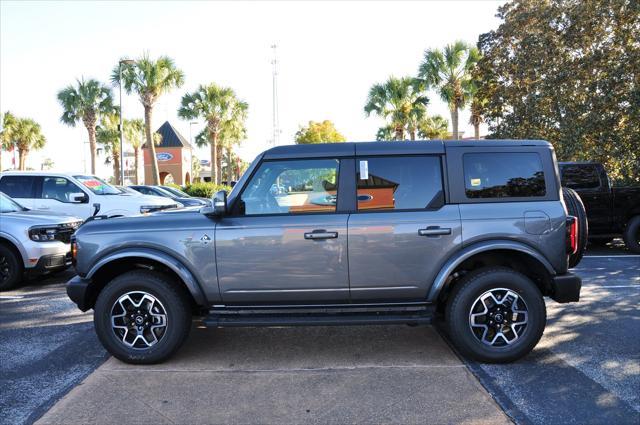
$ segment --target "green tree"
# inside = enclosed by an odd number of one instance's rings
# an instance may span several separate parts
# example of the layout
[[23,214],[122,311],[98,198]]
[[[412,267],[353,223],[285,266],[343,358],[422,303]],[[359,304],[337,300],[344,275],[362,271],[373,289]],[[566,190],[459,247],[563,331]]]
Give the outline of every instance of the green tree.
[[425,51],[423,60],[419,68],[418,75],[429,87],[435,89],[443,100],[448,104],[451,114],[453,139],[459,139],[458,120],[458,113],[470,100],[474,87],[474,82],[472,76],[472,71],[479,59],[479,50],[461,41],[456,41],[455,43],[445,46],[443,50],[431,49]]
[[390,77],[386,82],[372,86],[369,92],[364,109],[366,115],[369,116],[373,113],[389,121],[389,125],[393,127],[396,140],[404,140],[405,131],[410,131],[410,137],[415,138],[415,134],[411,136],[411,129],[415,131],[415,127],[409,128],[410,123],[418,116],[426,114],[426,107],[429,101],[428,97],[424,93],[424,86],[422,82],[414,78],[408,77],[398,78]]
[[[203,140],[210,145],[212,180],[219,185],[222,179],[221,171],[222,147],[220,135],[224,128],[240,123],[244,124],[247,115],[248,107],[247,103],[238,99],[232,88],[218,86],[215,82],[208,85],[201,85],[196,91],[183,95],[181,106],[178,110],[178,115],[184,119],[203,118],[206,122],[207,137]],[[199,138],[201,144],[203,139]]]
[[33,120],[28,118],[22,118],[14,117],[15,121],[15,124],[12,130],[11,138],[15,147],[18,151],[19,159],[19,170],[25,170],[25,165],[28,154],[33,150],[38,150],[44,147],[46,140],[45,136],[42,134],[40,125]]
[[122,82],[120,82],[119,65],[114,68],[111,79],[117,85],[122,84],[127,94],[136,93],[144,108],[144,117],[146,144],[151,152],[152,179],[154,185],[158,185],[160,181],[154,140],[153,142],[152,123],[153,110],[160,96],[174,89],[182,86],[184,82],[184,73],[176,67],[172,59],[166,56],[161,56],[155,61],[146,54],[132,63],[122,63]]
[[125,120],[123,122],[124,132],[124,136],[134,150],[134,184],[139,184],[138,175],[139,177],[140,150],[144,142],[145,127],[144,122],[142,119]]
[[239,145],[246,137],[247,129],[246,131],[245,121],[246,115],[239,119],[230,120],[223,125],[220,134],[220,141],[219,145],[226,150],[226,168],[225,172],[227,184],[233,180],[237,180],[239,158],[233,151],[234,146]]
[[420,138],[425,139],[443,139],[447,138],[448,134],[448,123],[447,119],[439,115],[427,117],[418,124],[418,134]]
[[9,150],[13,148],[14,142],[13,136],[17,122],[16,118],[10,111],[6,111],[2,117],[2,131],[0,131],[0,171],[2,171],[1,165],[2,163],[2,150]]
[[390,141],[394,140],[395,134],[395,130],[393,126],[391,125],[385,125],[387,126],[380,127],[377,132],[376,135],[376,141]]
[[347,139],[337,130],[332,122],[328,120],[320,122],[309,121],[308,126],[304,127],[300,126],[299,130],[295,133],[295,143],[300,144],[307,144],[328,143],[343,142]]
[[97,128],[96,133],[96,139],[98,144],[102,145],[107,156],[106,164],[112,164],[114,177],[113,180],[118,185],[123,184],[120,180],[120,142],[119,123],[120,115],[117,113],[113,113],[102,117],[100,124]]
[[64,124],[74,126],[81,120],[88,132],[91,155],[91,173],[95,175],[96,165],[96,126],[102,115],[114,113],[114,107],[111,89],[107,86],[94,79],[85,80],[83,78],[76,81],[76,85],[70,85],[58,92],[57,98],[63,109],[61,120]]
[[498,17],[503,21],[497,29],[481,35],[478,44],[482,54],[477,70],[477,77],[482,83],[479,89],[480,98],[486,99],[485,116],[492,138],[545,139],[553,143],[559,160],[590,160],[603,162],[614,179],[640,182],[640,22],[640,9],[637,2],[621,0],[553,0],[542,2],[518,0],[507,3],[498,9]]

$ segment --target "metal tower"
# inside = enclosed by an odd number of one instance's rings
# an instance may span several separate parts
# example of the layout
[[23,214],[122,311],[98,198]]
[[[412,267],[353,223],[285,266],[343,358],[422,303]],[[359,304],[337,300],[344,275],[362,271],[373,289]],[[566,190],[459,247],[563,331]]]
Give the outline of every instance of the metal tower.
[[277,146],[279,143],[279,137],[280,133],[279,122],[278,99],[277,77],[278,73],[277,64],[278,66],[277,53],[277,45],[272,43],[271,48],[273,51],[273,58],[271,62],[273,70],[272,82],[273,86],[273,133],[271,143],[273,146]]

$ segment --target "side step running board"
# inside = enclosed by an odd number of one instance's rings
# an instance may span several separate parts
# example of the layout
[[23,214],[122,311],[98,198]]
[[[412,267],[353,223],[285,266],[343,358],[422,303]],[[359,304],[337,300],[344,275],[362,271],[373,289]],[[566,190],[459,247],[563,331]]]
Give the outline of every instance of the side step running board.
[[279,315],[272,314],[264,315],[239,315],[213,314],[203,318],[202,322],[207,326],[212,327],[258,327],[281,326],[323,326],[346,325],[382,325],[405,324],[428,324],[432,323],[432,316],[425,314],[301,314]]

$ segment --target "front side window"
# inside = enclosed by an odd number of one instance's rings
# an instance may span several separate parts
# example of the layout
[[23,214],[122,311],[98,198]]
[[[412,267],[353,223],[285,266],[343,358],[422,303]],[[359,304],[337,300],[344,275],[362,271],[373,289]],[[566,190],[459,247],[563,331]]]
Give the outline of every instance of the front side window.
[[434,208],[441,206],[443,200],[442,193],[442,181],[440,161],[439,157],[431,156],[392,156],[386,157],[357,158],[356,162],[357,192],[357,207],[359,211],[394,210],[404,210]]
[[5,175],[0,180],[0,190],[12,198],[18,199],[33,198],[34,196],[34,185],[36,177],[32,176],[19,176]]
[[575,166],[570,165],[562,167],[562,185],[574,189],[594,189],[600,187],[600,180],[595,166],[591,165],[585,165]]
[[243,192],[240,199],[240,212],[245,215],[282,214],[298,214],[336,211],[337,198],[339,161],[335,159],[319,159],[315,160],[295,160],[269,161],[262,163]]
[[537,153],[472,153],[463,155],[463,163],[465,183],[465,191],[467,198],[495,198],[518,197],[540,197],[546,195],[545,179],[541,159]]
[[70,203],[75,201],[74,198],[78,195],[82,195],[84,194],[79,187],[64,177],[43,177],[42,192],[40,197],[43,199],[51,199],[66,203]]
[[95,176],[87,175],[77,175],[73,177],[76,179],[92,192],[97,195],[119,195],[120,191],[114,187],[110,185],[101,179]]

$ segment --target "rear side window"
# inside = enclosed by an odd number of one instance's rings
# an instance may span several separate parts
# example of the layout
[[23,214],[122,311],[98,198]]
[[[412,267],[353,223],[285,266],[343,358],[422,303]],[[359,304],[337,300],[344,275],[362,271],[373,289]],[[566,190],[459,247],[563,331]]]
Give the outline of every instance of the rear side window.
[[34,189],[36,177],[32,176],[17,176],[5,175],[0,180],[0,190],[12,198],[18,199],[25,198],[34,198]]
[[465,182],[465,191],[467,198],[503,198],[540,197],[546,195],[545,180],[541,159],[537,153],[470,153],[463,156],[463,163]]
[[562,185],[575,189],[594,189],[600,187],[600,179],[596,167],[592,165],[584,165],[576,166],[568,165],[562,167]]
[[439,157],[433,156],[392,156],[388,157],[378,157],[360,158],[356,159],[357,189],[357,207],[359,211],[404,210],[435,208],[442,206],[443,198],[441,167]]

